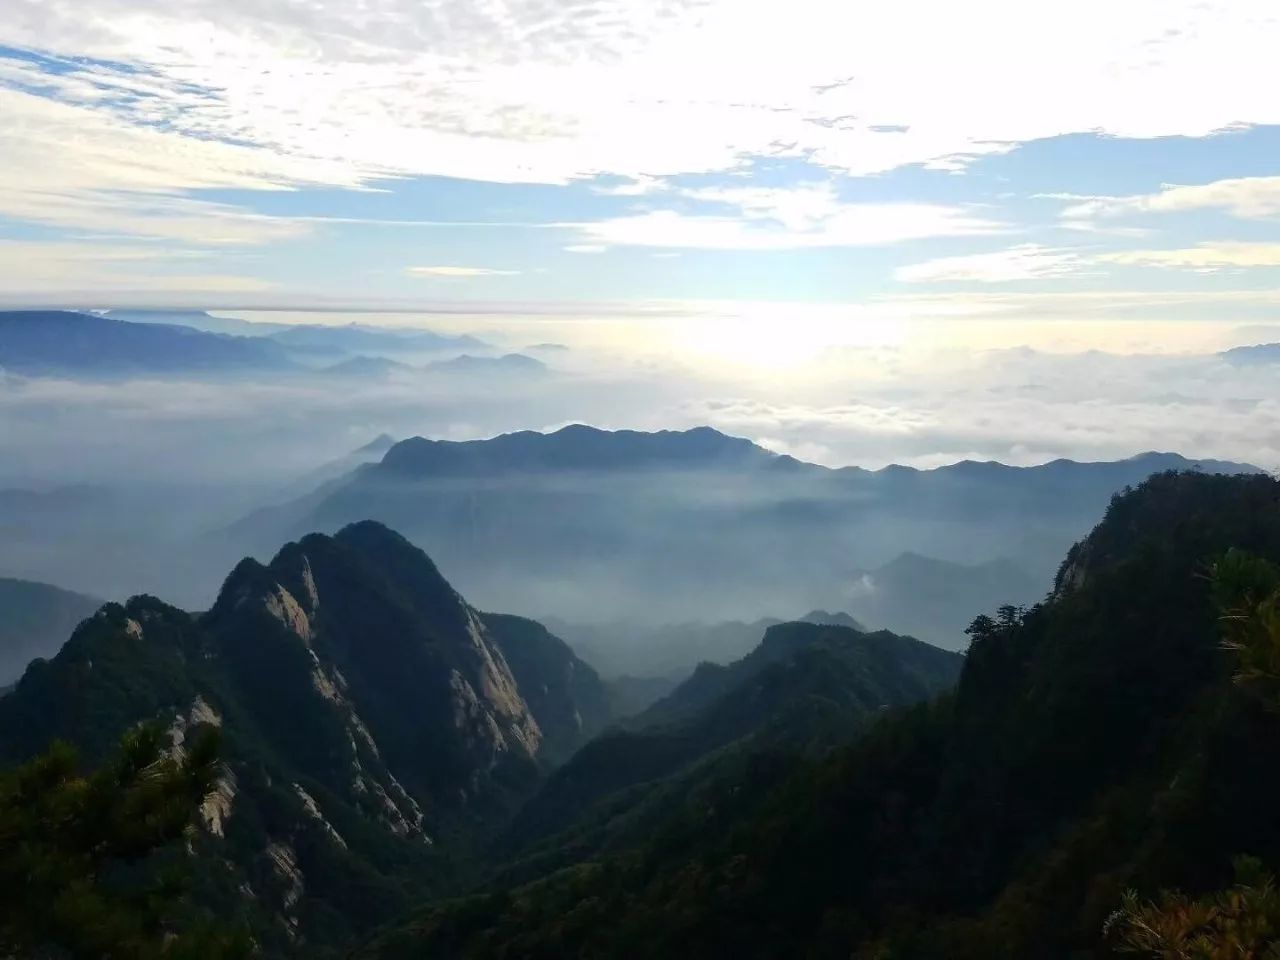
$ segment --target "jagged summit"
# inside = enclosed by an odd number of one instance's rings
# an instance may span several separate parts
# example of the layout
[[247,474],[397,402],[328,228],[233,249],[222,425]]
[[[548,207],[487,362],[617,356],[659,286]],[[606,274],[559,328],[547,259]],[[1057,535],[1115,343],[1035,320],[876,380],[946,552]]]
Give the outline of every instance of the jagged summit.
[[[125,730],[142,721],[157,721],[180,732],[205,721],[222,727],[227,762],[215,809],[196,845],[209,851],[208,881],[229,896],[246,889],[259,908],[278,914],[281,928],[302,936],[328,914],[358,925],[385,922],[403,898],[407,878],[425,882],[446,838],[506,817],[536,785],[546,767],[564,758],[607,722],[609,701],[599,677],[560,640],[530,621],[480,612],[465,601],[424,552],[381,523],[362,520],[331,534],[310,534],[283,546],[267,564],[248,557],[235,565],[210,611],[196,616],[146,596],[105,606],[78,629],[56,658],[34,664],[11,693],[0,699],[0,761],[29,758],[55,737],[76,742],[89,760],[99,760]],[[368,890],[371,901],[354,907],[341,898],[354,889]]]

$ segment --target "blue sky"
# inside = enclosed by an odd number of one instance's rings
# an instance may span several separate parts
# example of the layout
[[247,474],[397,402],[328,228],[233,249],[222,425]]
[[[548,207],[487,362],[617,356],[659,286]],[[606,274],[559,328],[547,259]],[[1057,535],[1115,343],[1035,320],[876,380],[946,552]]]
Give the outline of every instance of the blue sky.
[[460,0],[383,0],[354,6],[311,0],[10,0],[0,33],[0,297],[9,303],[98,302],[250,307],[409,306],[458,300],[521,305],[543,301],[815,301],[928,319],[952,315],[1265,319],[1276,306],[1280,261],[1279,13],[1262,0],[1041,3],[904,1],[887,10],[826,0],[763,3],[720,0],[514,0],[482,6]]

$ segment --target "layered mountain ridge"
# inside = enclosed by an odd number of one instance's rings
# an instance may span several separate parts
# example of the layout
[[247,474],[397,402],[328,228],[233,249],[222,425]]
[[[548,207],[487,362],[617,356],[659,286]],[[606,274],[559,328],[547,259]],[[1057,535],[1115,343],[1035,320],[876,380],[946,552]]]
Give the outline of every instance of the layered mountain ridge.
[[[1229,550],[1280,562],[1280,482],[1266,476],[1221,476],[1167,473],[1115,499],[1100,523],[1063,562],[1054,596],[1029,609],[1004,608],[971,624],[972,643],[956,691],[908,711],[889,713],[853,742],[817,757],[757,751],[696,784],[684,803],[670,803],[641,829],[608,834],[603,845],[585,816],[557,842],[561,855],[526,859],[471,898],[435,904],[373,942],[361,956],[386,960],[436,954],[468,958],[525,957],[769,957],[788,955],[926,960],[1010,960],[1116,956],[1113,922],[1129,888],[1154,899],[1162,888],[1196,896],[1223,889],[1226,912],[1252,892],[1232,885],[1232,859],[1245,853],[1270,866],[1280,862],[1280,831],[1269,806],[1279,783],[1275,703],[1238,679],[1240,652],[1223,646],[1218,587],[1207,574]],[[1175,955],[1228,955],[1201,909],[1174,897],[1157,936],[1196,947]],[[1243,943],[1274,943],[1274,930],[1232,925]]]
[[[1112,496],[1164,469],[1256,473],[1250,465],[1188,460],[1174,454],[1152,453],[1117,462],[1083,463],[1061,460],[1030,468],[968,461],[934,469],[831,469],[773,453],[754,443],[704,426],[684,431],[607,431],[579,424],[548,433],[525,431],[472,442],[408,438],[327,488],[254,516],[227,533],[238,554],[260,548],[254,538],[279,542],[312,530],[332,531],[358,519],[373,518],[400,531],[447,566],[465,591],[480,602],[572,623],[597,621],[602,612],[638,628],[696,620],[746,620],[812,608],[844,610],[873,626],[911,634],[952,649],[963,648],[968,594],[980,608],[994,602],[1033,603],[1049,591],[1057,562],[1103,511]],[[933,581],[928,589],[913,587],[923,576]]]
[[962,656],[883,631],[872,633],[845,626],[797,621],[770,625],[757,646],[742,658],[725,665],[704,663],[673,691],[634,717],[626,718],[581,748],[522,809],[507,838],[518,851],[533,847],[561,857],[567,848],[582,856],[585,850],[618,845],[633,837],[636,820],[650,820],[669,803],[671,795],[690,793],[738,756],[760,751],[817,752],[851,741],[882,712],[923,702],[951,688],[961,672]]

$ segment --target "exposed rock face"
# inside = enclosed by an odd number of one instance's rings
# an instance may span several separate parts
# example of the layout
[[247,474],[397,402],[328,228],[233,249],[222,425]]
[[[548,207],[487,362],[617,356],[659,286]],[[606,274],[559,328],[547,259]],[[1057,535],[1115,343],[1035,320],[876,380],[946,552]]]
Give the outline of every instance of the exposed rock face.
[[168,727],[174,751],[182,751],[198,726],[220,727],[225,767],[199,812],[203,827],[191,847],[210,860],[206,874],[229,895],[248,898],[301,944],[308,940],[310,918],[351,914],[343,890],[370,890],[362,923],[385,923],[408,891],[430,881],[441,834],[453,837],[506,818],[540,781],[543,767],[593,731],[580,718],[606,697],[598,678],[556,638],[494,627],[501,618],[479,613],[451,588],[425,554],[386,528],[363,522],[331,536],[312,535],[283,548],[268,565],[245,559],[231,572],[210,612],[196,617],[145,596],[106,606],[79,629],[56,659],[30,672],[14,692],[0,700],[0,759],[28,757],[56,736],[80,744],[88,761],[104,757],[128,726],[157,719]]
[[488,640],[499,649],[514,679],[520,695],[537,720],[541,736],[537,751],[539,758],[553,763],[565,760],[583,743],[604,728],[612,716],[607,690],[595,670],[578,658],[566,643],[535,621],[503,614],[482,614],[482,619]]
[[[224,824],[231,814],[237,790],[235,774],[225,763],[213,789],[199,807],[200,818],[206,829],[215,837],[224,837]],[[184,755],[187,737],[194,728],[204,725],[220,728],[222,724],[222,716],[198,693],[185,715],[178,713],[169,729],[171,755],[180,758]],[[135,620],[127,620],[125,631],[139,640],[142,636],[141,629]]]
[[[243,562],[228,581],[207,622],[223,639],[222,648],[248,683],[288,661],[306,670],[307,688],[290,691],[295,723],[312,715],[316,725],[342,728],[335,738],[346,761],[315,766],[308,772],[356,802],[376,797],[387,828],[402,835],[421,828],[424,802],[444,815],[449,807],[483,801],[492,781],[532,776],[543,738],[539,724],[484,620],[447,583],[424,554],[387,529],[370,523],[351,526],[334,537],[311,536],[284,548],[268,566]],[[258,639],[252,648],[243,639],[251,634]]]
[[[302,897],[305,887],[303,874],[298,864],[296,853],[289,844],[273,843],[266,848],[265,853],[278,878],[284,885],[282,904],[286,911],[291,911]],[[291,925],[296,926],[297,922],[296,918],[290,918]]]
[[234,774],[228,767],[217,780],[214,790],[205,799],[200,808],[201,820],[210,833],[219,838],[225,836],[225,824],[232,812],[237,789],[237,782]]
[[1059,599],[1084,587],[1088,581],[1090,558],[1089,540],[1085,539],[1072,547],[1057,574],[1052,595],[1053,599]]
[[320,825],[329,838],[345,850],[347,846],[346,842],[332,825],[326,820],[315,799],[300,785],[295,783],[293,788],[300,801],[306,814]]

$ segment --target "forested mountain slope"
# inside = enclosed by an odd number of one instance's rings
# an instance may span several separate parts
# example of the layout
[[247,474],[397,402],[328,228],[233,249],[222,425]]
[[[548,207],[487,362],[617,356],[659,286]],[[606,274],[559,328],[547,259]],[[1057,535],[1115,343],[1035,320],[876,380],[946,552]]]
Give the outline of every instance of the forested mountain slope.
[[720,766],[736,764],[735,754],[771,750],[802,755],[851,741],[884,710],[924,701],[953,686],[964,658],[911,639],[882,632],[868,633],[844,627],[794,622],[770,626],[755,651],[727,666],[705,663],[668,696],[587,744],[551,776],[519,814],[507,839],[518,850],[534,846],[563,860],[565,847],[617,845],[631,832],[637,819],[652,820],[654,800],[692,790],[695,783],[719,777]]
[[1272,811],[1280,782],[1280,717],[1232,681],[1240,655],[1221,646],[1222,627],[1209,574],[1214,561],[1232,548],[1280,561],[1280,483],[1266,476],[1211,476],[1160,474],[1113,501],[1103,522],[1064,562],[1055,596],[1030,610],[1005,609],[972,625],[973,643],[956,693],[882,719],[863,739],[822,758],[788,762],[766,753],[701,792],[650,830],[640,844],[547,875],[536,882],[431,906],[366,949],[369,957],[830,957],[1012,960],[1110,955],[1104,924],[1130,886],[1148,895],[1169,887],[1197,895],[1229,884],[1232,857],[1245,853],[1280,864],[1280,825]]

